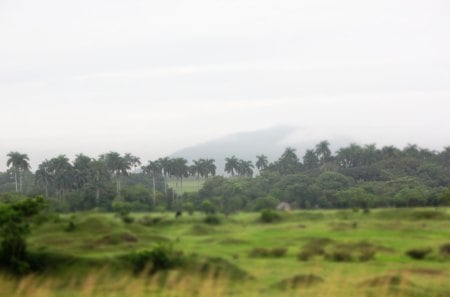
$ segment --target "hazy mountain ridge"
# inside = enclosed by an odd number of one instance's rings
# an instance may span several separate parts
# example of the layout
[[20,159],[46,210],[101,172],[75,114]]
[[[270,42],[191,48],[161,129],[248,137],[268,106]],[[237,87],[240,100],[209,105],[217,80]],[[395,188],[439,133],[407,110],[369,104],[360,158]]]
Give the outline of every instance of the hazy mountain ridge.
[[267,156],[270,162],[277,160],[283,152],[285,148],[289,146],[295,148],[300,159],[302,158],[307,149],[312,149],[321,139],[327,139],[330,143],[333,150],[337,149],[350,143],[351,139],[340,136],[335,136],[327,138],[322,138],[310,131],[290,126],[280,126],[262,130],[237,133],[185,148],[174,153],[169,157],[183,157],[190,161],[202,158],[212,158],[216,160],[217,174],[222,174],[226,157],[230,157],[234,155],[238,158],[255,162],[257,155],[263,154]]

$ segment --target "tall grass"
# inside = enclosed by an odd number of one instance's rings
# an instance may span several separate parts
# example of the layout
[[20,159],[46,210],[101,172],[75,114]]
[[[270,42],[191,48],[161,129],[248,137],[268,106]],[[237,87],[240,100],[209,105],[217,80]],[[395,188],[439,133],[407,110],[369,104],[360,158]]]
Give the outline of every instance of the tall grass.
[[[0,295],[12,297],[69,297],[73,296],[94,297],[140,297],[149,296],[172,297],[189,297],[250,296],[333,296],[337,297],[362,296],[434,297],[449,296],[450,290],[447,283],[448,275],[433,275],[432,282],[427,286],[421,286],[416,283],[418,277],[424,277],[408,271],[371,276],[363,274],[356,278],[349,278],[340,273],[334,273],[321,282],[299,283],[281,288],[277,286],[264,286],[256,280],[231,281],[226,275],[217,275],[213,272],[200,278],[198,274],[187,274],[176,270],[166,274],[158,274],[151,277],[144,275],[136,276],[131,274],[113,275],[104,269],[94,271],[82,277],[74,275],[68,278],[46,275],[31,275],[18,279],[0,275]],[[302,279],[293,277],[292,281]]]

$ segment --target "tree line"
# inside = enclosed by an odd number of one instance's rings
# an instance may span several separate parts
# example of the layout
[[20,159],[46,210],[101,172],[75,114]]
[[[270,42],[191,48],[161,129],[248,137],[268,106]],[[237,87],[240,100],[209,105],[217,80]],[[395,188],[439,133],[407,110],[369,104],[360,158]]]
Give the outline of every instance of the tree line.
[[[216,177],[215,159],[202,158],[189,163],[186,159],[164,157],[142,164],[140,158],[129,153],[122,155],[116,152],[109,152],[94,158],[79,153],[72,162],[64,154],[41,162],[35,172],[31,172],[28,154],[10,152],[7,156],[8,171],[0,174],[0,192],[15,192],[30,195],[43,195],[59,210],[77,210],[99,208],[111,210],[113,201],[127,201],[137,210],[173,209],[178,208],[200,209],[212,206],[220,211],[251,210],[274,206],[277,202],[285,201],[302,208],[321,207],[411,206],[437,204],[438,196],[450,185],[450,146],[439,152],[421,148],[416,145],[409,145],[402,149],[391,146],[379,148],[372,144],[362,146],[354,143],[339,149],[333,155],[328,141],[321,141],[313,149],[308,149],[300,160],[294,148],[288,147],[277,160],[270,163],[266,155],[257,155],[255,162],[240,159],[233,155],[225,159],[224,177]],[[200,179],[207,180],[198,193],[183,193],[183,181],[187,178],[196,180],[200,189]],[[168,179],[173,180],[175,185],[168,186]],[[260,173],[254,178],[255,172]]]

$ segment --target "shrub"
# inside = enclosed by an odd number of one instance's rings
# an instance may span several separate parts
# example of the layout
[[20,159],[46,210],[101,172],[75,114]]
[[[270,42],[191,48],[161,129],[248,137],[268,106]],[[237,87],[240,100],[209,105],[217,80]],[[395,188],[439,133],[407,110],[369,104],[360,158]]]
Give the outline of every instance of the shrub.
[[134,218],[128,215],[124,215],[126,216],[121,216],[122,221],[127,224],[130,224],[134,222]]
[[112,205],[114,212],[116,212],[117,215],[121,217],[129,215],[130,211],[131,211],[131,207],[130,203],[125,202],[121,201],[114,201]]
[[271,255],[274,257],[278,257],[276,258],[282,257],[287,253],[287,249],[282,247],[277,247],[279,248],[273,248],[271,251]]
[[411,249],[407,251],[406,250],[406,255],[410,257],[411,258],[418,260],[424,259],[426,256],[432,252],[432,249],[430,248],[417,248],[415,249]]
[[337,262],[349,262],[353,260],[352,254],[351,251],[342,248],[333,251],[329,254],[326,255],[326,257],[330,260]]
[[150,268],[149,272],[152,274],[158,271],[170,269],[179,266],[183,263],[183,259],[182,254],[173,250],[172,246],[166,245],[159,245],[150,250],[148,250],[137,252],[128,256],[128,260],[132,263],[133,267],[135,273],[139,273],[148,267]]
[[162,218],[160,217],[155,217],[153,218],[149,216],[142,217],[144,218],[139,219],[138,223],[143,225],[146,226],[153,226],[161,222],[162,220]]
[[446,244],[441,245],[439,251],[440,249],[440,253],[444,256],[450,256],[450,243],[446,243]]
[[72,232],[75,231],[76,227],[74,222],[73,221],[69,221],[68,225],[65,227],[64,231],[68,232]]
[[218,216],[214,215],[208,215],[208,217],[207,215],[203,221],[205,223],[211,225],[219,225],[221,222],[220,218]]
[[261,212],[260,220],[265,223],[271,223],[281,221],[282,218],[280,214],[272,210],[270,210],[266,209]]
[[360,255],[359,253],[358,260],[362,262],[373,260],[376,254],[376,253],[375,249],[371,248],[364,248],[360,250]]
[[254,257],[267,258],[272,257],[276,258],[280,258],[284,256],[286,254],[287,250],[286,248],[281,247],[271,248],[273,249],[265,248],[257,248],[259,247],[252,249],[249,254],[250,257]]

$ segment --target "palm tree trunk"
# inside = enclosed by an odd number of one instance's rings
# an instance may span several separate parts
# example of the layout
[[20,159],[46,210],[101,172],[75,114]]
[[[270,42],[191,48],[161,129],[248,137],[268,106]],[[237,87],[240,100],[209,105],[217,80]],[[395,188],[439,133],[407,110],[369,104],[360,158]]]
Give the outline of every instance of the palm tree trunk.
[[99,205],[100,195],[100,189],[98,185],[97,184],[96,191],[96,203],[97,207]]
[[15,180],[15,189],[17,193],[18,191],[18,184],[17,175],[17,171],[14,172]]
[[22,192],[22,180],[23,176],[22,178],[22,173],[19,173],[19,192]]
[[155,177],[153,174],[152,178],[153,182],[153,205],[155,208],[156,204],[156,186],[155,181]]

